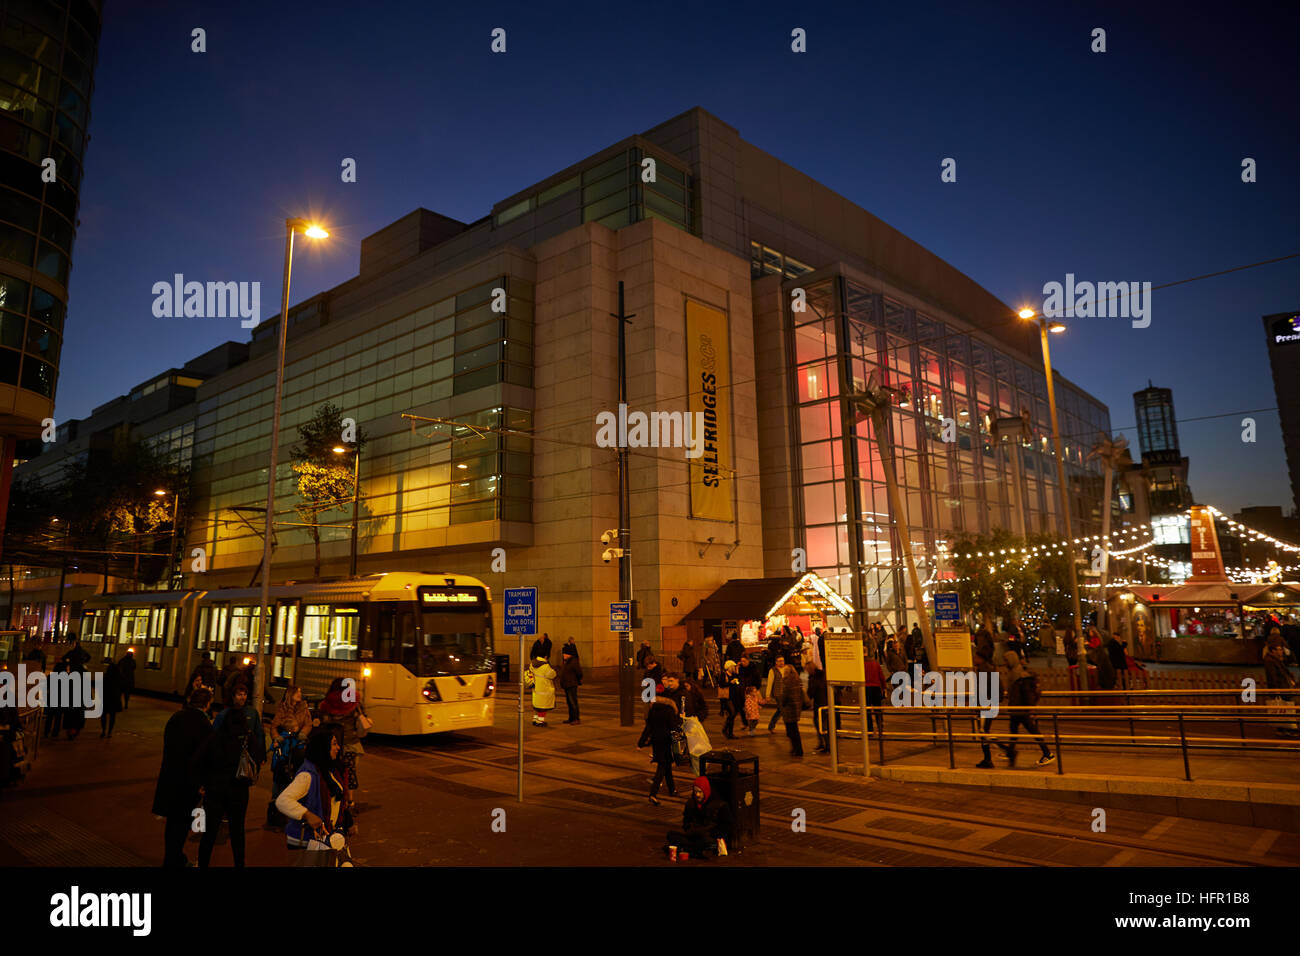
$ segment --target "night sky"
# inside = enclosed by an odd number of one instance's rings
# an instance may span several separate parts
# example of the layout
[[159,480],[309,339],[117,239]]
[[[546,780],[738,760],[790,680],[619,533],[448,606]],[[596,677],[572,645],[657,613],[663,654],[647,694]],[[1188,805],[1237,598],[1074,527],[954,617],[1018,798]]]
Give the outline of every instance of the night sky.
[[[408,3],[276,3],[142,3],[108,0],[96,79],[57,409],[58,420],[75,417],[228,339],[247,340],[238,319],[155,319],[151,286],[180,272],[192,280],[261,280],[263,319],[278,312],[285,216],[308,214],[325,220],[334,237],[295,254],[294,303],[356,275],[360,239],[420,206],[469,222],[489,213],[491,204],[597,151],[698,104],[737,128],[742,137],[846,196],[954,265],[1013,307],[1042,304],[1043,283],[1063,280],[1171,282],[1300,251],[1300,199],[1294,44],[1299,17],[1268,10],[1157,4],[1149,14],[1107,5],[870,5],[604,3],[586,6]],[[1132,393],[1150,381],[1173,389],[1193,493],[1229,513],[1249,504],[1291,505],[1277,413],[1258,411],[1258,443],[1241,442],[1241,412],[1275,407],[1261,315],[1300,308],[1300,258],[1155,292],[1150,327],[1135,330],[1125,318],[1077,318],[1051,345],[1059,370],[1109,405],[1114,429],[1134,425]],[[490,53],[490,32],[507,29],[507,54]],[[1258,160],[1258,183],[1241,182],[1242,158]],[[340,162],[357,159],[358,183],[340,182]],[[957,159],[957,183],[940,182],[940,161]],[[1089,52],[1093,27],[1106,29],[1107,53]],[[194,27],[207,30],[207,53],[189,51]],[[795,27],[807,30],[808,53],[789,51]]]

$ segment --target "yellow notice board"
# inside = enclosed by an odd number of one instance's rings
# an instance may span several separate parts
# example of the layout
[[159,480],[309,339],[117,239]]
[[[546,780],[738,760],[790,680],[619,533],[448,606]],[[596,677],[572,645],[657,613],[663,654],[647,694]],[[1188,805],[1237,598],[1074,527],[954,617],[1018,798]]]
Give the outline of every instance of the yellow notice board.
[[834,683],[861,684],[865,682],[864,648],[861,639],[855,636],[835,636],[827,634],[825,641],[825,658],[824,662],[828,681]]
[[934,635],[937,659],[936,668],[951,668],[970,669],[972,665],[971,641],[968,632],[964,628],[960,630],[935,630]]
[[692,430],[702,421],[703,430],[700,455],[689,459],[691,517],[733,521],[731,476],[727,470],[731,439],[729,340],[728,317],[722,310],[686,299],[686,335],[689,408]]

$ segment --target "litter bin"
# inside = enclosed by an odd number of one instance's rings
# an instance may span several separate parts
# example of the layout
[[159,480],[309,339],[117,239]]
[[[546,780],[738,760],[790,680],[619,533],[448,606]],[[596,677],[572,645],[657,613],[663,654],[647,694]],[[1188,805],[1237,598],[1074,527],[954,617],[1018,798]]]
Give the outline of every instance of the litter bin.
[[[745,751],[711,750],[700,757],[700,773],[709,780],[711,789],[728,802],[733,816],[734,828],[729,847],[738,850],[743,849],[747,841],[757,841],[759,837],[759,761],[756,755]],[[718,768],[710,772],[709,765]]]
[[494,655],[496,677],[499,681],[508,682],[510,677],[510,660],[509,655]]

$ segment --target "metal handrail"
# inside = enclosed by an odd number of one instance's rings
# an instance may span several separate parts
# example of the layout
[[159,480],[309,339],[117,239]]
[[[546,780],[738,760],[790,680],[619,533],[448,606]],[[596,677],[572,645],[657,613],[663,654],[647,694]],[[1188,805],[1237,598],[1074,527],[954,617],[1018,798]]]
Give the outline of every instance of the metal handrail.
[[[1260,738],[1247,741],[1244,730],[1246,722],[1263,724],[1289,721],[1288,715],[1260,713],[1263,703],[1248,705],[1069,705],[1046,708],[1040,704],[999,706],[998,714],[1023,712],[1051,718],[1058,775],[1064,773],[1060,744],[1062,740],[1092,747],[1127,747],[1133,749],[1179,749],[1182,753],[1186,780],[1192,780],[1189,749],[1276,752],[1300,752],[1300,741]],[[940,744],[937,720],[943,719],[951,769],[955,769],[955,746],[957,742],[993,743],[1018,741],[1026,737],[1033,741],[1045,738],[1045,734],[980,733],[974,724],[988,708],[978,705],[940,705],[923,707],[873,707],[880,763],[885,764],[883,718],[886,709],[898,717],[910,709],[931,720],[930,732],[893,731],[890,736],[899,740],[929,740],[934,746]],[[1102,721],[1127,720],[1131,725],[1127,738],[1097,734],[1060,734],[1059,719],[1071,717]],[[1186,723],[1191,722],[1220,722],[1229,720],[1238,722],[1241,738],[1188,735]],[[1167,721],[1177,718],[1178,735],[1136,735],[1134,721]],[[954,733],[952,719],[964,717],[972,721],[972,733]],[[840,737],[860,738],[867,730],[838,730],[826,723]],[[829,704],[820,709],[826,722],[825,710],[857,710],[843,705]]]

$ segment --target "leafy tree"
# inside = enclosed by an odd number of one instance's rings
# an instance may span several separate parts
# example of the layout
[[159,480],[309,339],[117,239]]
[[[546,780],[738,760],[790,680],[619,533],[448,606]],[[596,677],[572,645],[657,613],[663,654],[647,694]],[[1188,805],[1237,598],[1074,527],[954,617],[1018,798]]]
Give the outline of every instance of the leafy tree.
[[[350,506],[355,492],[353,473],[354,458],[365,447],[366,435],[355,423],[346,428],[341,410],[331,403],[325,403],[318,408],[313,418],[299,426],[299,442],[291,450],[299,502],[294,510],[307,525],[314,545],[314,581],[321,577],[320,516],[329,510]],[[351,454],[339,454],[334,448],[348,448]]]
[[991,633],[994,629],[994,617],[1007,615],[1011,610],[1025,606],[1025,596],[1032,591],[1036,580],[1034,572],[1027,558],[1018,552],[1025,546],[1023,540],[998,527],[987,535],[963,535],[954,540],[950,549],[952,566],[958,579],[957,588],[966,611],[976,613],[982,623]]

